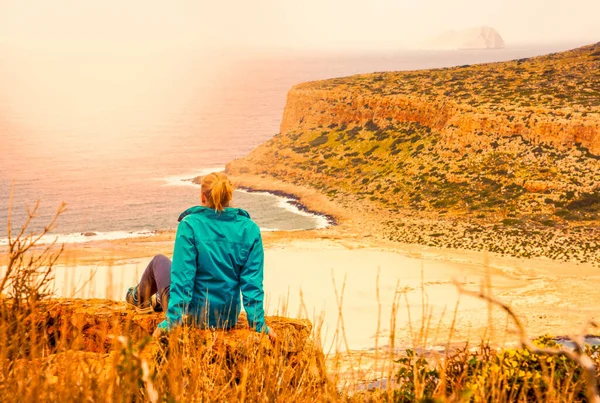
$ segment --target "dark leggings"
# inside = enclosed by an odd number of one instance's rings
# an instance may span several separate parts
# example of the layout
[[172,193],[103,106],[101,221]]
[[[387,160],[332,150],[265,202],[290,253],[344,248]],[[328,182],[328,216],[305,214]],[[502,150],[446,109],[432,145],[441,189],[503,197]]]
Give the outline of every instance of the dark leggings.
[[170,286],[171,280],[170,276],[171,270],[171,260],[167,257],[163,255],[156,255],[150,262],[143,273],[137,288],[139,302],[143,303],[150,300],[153,294],[157,294],[157,300],[161,306],[163,311],[167,310],[170,293]]

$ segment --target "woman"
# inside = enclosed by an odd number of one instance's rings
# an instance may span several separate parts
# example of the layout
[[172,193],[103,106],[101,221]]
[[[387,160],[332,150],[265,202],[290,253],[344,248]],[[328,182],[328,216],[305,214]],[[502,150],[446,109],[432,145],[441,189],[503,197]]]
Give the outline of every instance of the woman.
[[201,180],[201,206],[192,207],[180,215],[174,248],[173,262],[161,255],[154,257],[143,274],[139,284],[129,289],[125,300],[141,312],[147,312],[161,309],[166,311],[166,319],[158,325],[155,335],[166,332],[183,323],[192,323],[202,327],[227,329],[235,326],[240,312],[240,291],[250,327],[263,332],[274,338],[276,334],[265,325],[263,302],[264,298],[263,281],[264,252],[259,229],[245,210],[229,207],[233,192],[232,184],[224,173],[211,173]]

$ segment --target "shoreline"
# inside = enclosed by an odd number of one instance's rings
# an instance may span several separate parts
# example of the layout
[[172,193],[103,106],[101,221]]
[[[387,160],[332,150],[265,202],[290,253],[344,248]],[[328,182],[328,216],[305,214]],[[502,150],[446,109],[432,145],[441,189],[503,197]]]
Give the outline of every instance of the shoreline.
[[[297,196],[291,193],[275,190],[262,189],[243,186],[239,186],[235,189],[249,193],[263,193],[279,197],[285,199],[285,202],[295,207],[300,211],[307,214],[319,217],[324,217],[327,221],[327,226],[333,226],[337,225],[335,217],[326,213],[320,212],[309,208],[302,203]],[[282,230],[277,230],[274,232],[289,232]],[[292,231],[302,231],[302,229],[298,230],[289,230]],[[315,228],[319,230],[324,228]]]
[[[75,245],[91,243],[100,243],[114,241],[129,240],[151,238],[159,234],[164,233],[175,232],[176,228],[171,229],[159,229],[123,230],[112,231],[108,232],[104,231],[93,231],[64,233],[50,233],[39,241],[37,245],[49,245],[56,241],[56,245]],[[295,194],[276,190],[260,189],[256,189],[251,187],[237,186],[234,190],[238,190],[248,193],[259,193],[271,195],[282,199],[281,201],[288,204],[307,216],[313,216],[316,220],[321,219],[325,220],[325,227],[318,227],[305,229],[303,228],[287,230],[273,229],[261,229],[261,233],[275,232],[282,233],[319,230],[338,225],[334,216],[310,208],[303,204]],[[8,238],[0,238],[0,252],[4,252],[8,245]],[[197,184],[196,177],[184,180]]]
[[327,217],[334,225],[320,230],[327,231],[331,231],[332,229],[345,228],[353,222],[351,214],[347,209],[325,195],[312,188],[297,185],[271,178],[256,176],[239,176],[227,174],[236,188],[251,192],[264,192],[293,200],[298,208],[311,214]]

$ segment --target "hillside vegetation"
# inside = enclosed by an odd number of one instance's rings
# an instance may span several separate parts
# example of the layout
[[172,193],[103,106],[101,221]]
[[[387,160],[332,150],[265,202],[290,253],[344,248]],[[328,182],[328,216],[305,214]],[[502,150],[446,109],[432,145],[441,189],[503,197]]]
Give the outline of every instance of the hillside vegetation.
[[228,172],[237,175],[264,175],[296,184],[315,187],[343,204],[358,203],[374,209],[384,224],[383,232],[388,239],[430,245],[484,249],[521,256],[546,256],[557,259],[598,262],[599,239],[597,228],[600,208],[600,43],[567,52],[507,62],[420,71],[377,73],[301,84],[290,90],[280,133],[247,156],[228,165]]

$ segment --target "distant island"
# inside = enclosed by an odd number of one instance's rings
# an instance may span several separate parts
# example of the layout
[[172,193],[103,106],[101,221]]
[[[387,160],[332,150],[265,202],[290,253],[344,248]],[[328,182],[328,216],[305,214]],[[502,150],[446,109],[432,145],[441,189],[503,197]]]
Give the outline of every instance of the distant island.
[[[565,52],[506,62],[417,71],[374,73],[300,84],[289,92],[280,133],[247,156],[228,164],[227,172],[242,178],[262,177],[262,188],[268,188],[268,181],[312,189],[347,212],[338,220],[340,226],[359,236],[367,232],[375,237],[409,244],[489,251],[523,257],[546,257],[562,261],[600,263],[600,75],[600,43]],[[327,202],[312,204],[313,209],[326,208]]]
[[499,33],[493,28],[486,26],[457,31],[448,31],[435,37],[429,39],[422,44],[421,48],[435,50],[459,50],[463,49],[467,50],[486,49],[501,49],[505,47],[505,42]]

